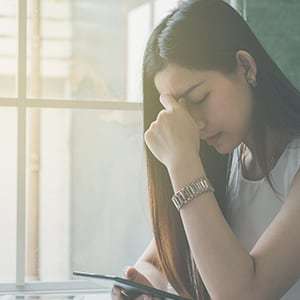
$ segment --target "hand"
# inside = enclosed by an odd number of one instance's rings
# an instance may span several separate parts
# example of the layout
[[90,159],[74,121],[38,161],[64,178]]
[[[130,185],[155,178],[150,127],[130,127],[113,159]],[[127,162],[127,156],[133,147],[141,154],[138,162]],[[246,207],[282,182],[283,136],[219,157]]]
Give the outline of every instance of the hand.
[[[147,278],[135,268],[133,267],[129,267],[125,272],[124,274],[127,279],[152,287],[154,287],[153,286]],[[120,287],[114,286],[112,290],[112,299],[117,300],[129,299],[124,293]],[[155,299],[148,295],[139,295],[139,296],[134,299],[137,300],[146,300]]]
[[165,109],[159,112],[156,121],[152,122],[150,126],[144,135],[145,141],[148,147],[155,157],[165,165],[169,169],[170,166],[186,157],[197,157],[200,150],[200,129],[203,124],[197,125],[189,113],[186,107],[185,100],[180,98],[178,102],[171,95],[161,95],[160,100]]

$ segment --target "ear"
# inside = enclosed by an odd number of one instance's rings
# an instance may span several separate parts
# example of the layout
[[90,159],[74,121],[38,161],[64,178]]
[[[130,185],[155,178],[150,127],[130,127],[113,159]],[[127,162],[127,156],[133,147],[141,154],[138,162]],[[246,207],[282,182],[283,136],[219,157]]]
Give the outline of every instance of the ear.
[[247,51],[243,50],[238,50],[236,53],[237,66],[240,73],[241,71],[242,75],[244,75],[245,78],[251,78],[256,79],[257,69],[255,60]]

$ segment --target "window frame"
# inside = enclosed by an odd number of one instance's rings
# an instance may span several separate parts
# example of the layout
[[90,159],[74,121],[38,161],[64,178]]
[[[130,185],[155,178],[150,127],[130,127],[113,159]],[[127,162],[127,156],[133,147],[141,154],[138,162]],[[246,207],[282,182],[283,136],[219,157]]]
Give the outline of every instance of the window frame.
[[27,97],[27,16],[28,0],[17,0],[17,57],[16,90],[16,97],[0,97],[0,107],[13,107],[17,109],[17,212],[16,217],[17,221],[16,232],[16,281],[13,283],[6,283],[0,282],[0,295],[21,295],[39,293],[64,293],[68,294],[73,292],[80,293],[88,293],[103,292],[104,290],[89,282],[78,280],[63,281],[50,283],[41,281],[33,282],[25,282],[26,246],[26,160],[26,130],[27,124],[26,115],[28,110],[32,108],[49,108],[70,109],[103,110],[143,111],[143,104],[138,102],[115,101],[113,98],[111,101],[101,101],[85,99],[78,100],[58,99],[45,98],[41,99],[31,97]]
[[[26,244],[26,208],[25,204],[26,192],[26,131],[27,124],[26,115],[28,109],[35,108],[83,109],[104,110],[143,111],[143,103],[136,102],[116,101],[100,101],[84,99],[80,100],[52,99],[40,99],[27,96],[27,8],[28,0],[17,0],[17,62],[16,85],[16,97],[0,97],[0,107],[13,107],[17,109],[17,206],[16,249],[16,281],[12,283],[6,283],[0,282],[0,295],[17,295],[22,296],[28,294],[39,294],[44,293],[48,294],[79,293],[100,293],[104,291],[91,282],[76,280],[53,282],[50,283],[41,281],[35,282],[25,282]],[[154,10],[155,0],[140,1],[150,3],[150,28],[153,28],[154,20]],[[230,4],[236,8],[237,0],[230,0]],[[246,0],[243,1],[245,15]],[[183,0],[178,0],[179,3]]]

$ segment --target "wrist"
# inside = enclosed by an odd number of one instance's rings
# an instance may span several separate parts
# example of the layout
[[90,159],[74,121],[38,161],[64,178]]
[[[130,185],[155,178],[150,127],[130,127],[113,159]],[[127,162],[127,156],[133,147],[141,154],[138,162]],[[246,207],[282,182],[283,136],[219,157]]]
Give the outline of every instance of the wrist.
[[168,169],[168,170],[173,187],[175,193],[176,192],[186,185],[189,184],[197,178],[200,177],[206,176],[204,168],[200,157],[199,156],[197,156],[186,158],[180,161],[174,162]]
[[192,154],[194,155],[189,155],[188,157],[183,155],[175,160],[172,161],[167,167],[168,170],[170,171],[174,171],[177,169],[181,169],[185,167],[191,166],[195,164],[200,164],[202,167],[202,162],[200,156],[196,154]]

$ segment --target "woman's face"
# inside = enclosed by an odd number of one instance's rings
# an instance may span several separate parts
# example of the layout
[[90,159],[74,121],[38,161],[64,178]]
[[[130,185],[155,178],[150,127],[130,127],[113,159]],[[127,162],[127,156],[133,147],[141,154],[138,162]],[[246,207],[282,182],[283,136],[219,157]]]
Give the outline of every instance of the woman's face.
[[[156,87],[160,94],[170,94],[178,100],[181,95],[185,94],[186,103],[189,112],[197,124],[203,123],[204,127],[200,132],[200,139],[206,140],[208,144],[214,146],[217,151],[224,154],[229,153],[244,140],[245,140],[249,133],[252,110],[252,98],[251,91],[244,75],[243,70],[238,68],[234,75],[224,77],[222,73],[215,71],[206,71],[190,70],[174,64],[169,64],[166,68],[156,74],[154,79]],[[189,91],[187,95],[185,91]]]

